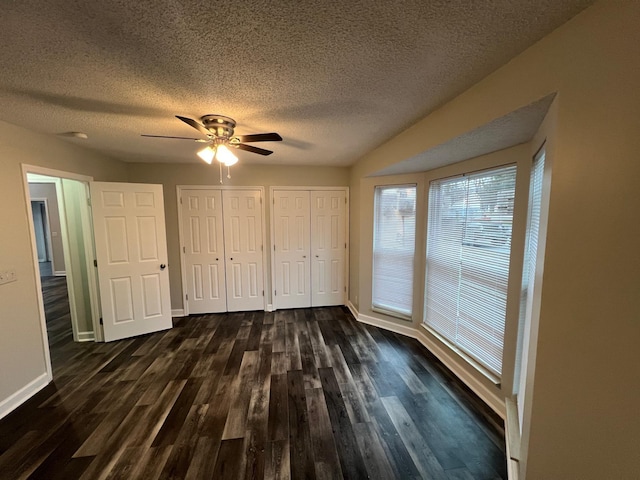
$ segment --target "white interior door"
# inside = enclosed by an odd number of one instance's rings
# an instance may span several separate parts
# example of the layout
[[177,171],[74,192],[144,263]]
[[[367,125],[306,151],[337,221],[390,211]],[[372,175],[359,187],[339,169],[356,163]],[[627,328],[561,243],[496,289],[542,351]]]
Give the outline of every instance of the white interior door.
[[183,190],[182,197],[183,248],[188,310],[190,314],[225,312],[227,309],[225,279],[225,268],[223,224],[222,194],[220,190],[190,190]]
[[99,285],[105,342],[172,328],[170,303],[169,280],[167,265],[167,253],[162,185],[91,182],[91,191]]
[[263,259],[263,243],[261,193],[259,190],[224,190],[222,194],[223,198],[225,249],[225,262],[227,293],[227,307],[228,311],[264,310]]
[[310,237],[310,191],[294,191],[276,190],[274,194],[274,203],[272,212],[274,231],[274,243],[275,303],[277,308],[299,308],[311,306]]
[[346,191],[311,191],[311,245],[312,263],[311,267],[312,277],[312,306],[344,305],[345,299],[346,221]]

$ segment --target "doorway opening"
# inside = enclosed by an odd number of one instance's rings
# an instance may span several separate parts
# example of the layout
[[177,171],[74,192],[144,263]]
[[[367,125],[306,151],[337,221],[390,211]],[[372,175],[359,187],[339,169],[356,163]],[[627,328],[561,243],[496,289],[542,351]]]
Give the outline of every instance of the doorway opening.
[[90,177],[39,167],[23,165],[23,173],[28,210],[37,285],[39,293],[39,306],[44,348],[48,374],[53,378],[51,362],[52,346],[70,342],[90,342],[103,340],[99,322],[99,310],[95,269],[93,263],[95,249],[91,221],[91,212],[88,199]]

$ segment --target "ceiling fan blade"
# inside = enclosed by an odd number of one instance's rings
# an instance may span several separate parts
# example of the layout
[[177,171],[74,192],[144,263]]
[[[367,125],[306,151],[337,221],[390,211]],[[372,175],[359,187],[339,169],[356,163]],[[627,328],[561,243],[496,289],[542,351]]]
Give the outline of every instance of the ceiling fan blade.
[[199,131],[201,133],[208,136],[211,135],[211,132],[207,130],[204,126],[195,120],[194,120],[190,118],[179,116],[175,117],[192,127]]
[[177,139],[188,140],[192,140],[198,142],[207,141],[190,137],[184,137],[170,136],[156,135],[142,134],[141,136],[145,137],[158,138]]
[[266,156],[271,154],[274,152],[269,150],[268,150],[240,143],[236,145],[235,144],[236,148],[250,152],[255,153]]
[[240,142],[249,143],[253,142],[276,141],[282,141],[282,137],[277,133],[263,133],[261,134],[237,135],[236,138],[238,138]]

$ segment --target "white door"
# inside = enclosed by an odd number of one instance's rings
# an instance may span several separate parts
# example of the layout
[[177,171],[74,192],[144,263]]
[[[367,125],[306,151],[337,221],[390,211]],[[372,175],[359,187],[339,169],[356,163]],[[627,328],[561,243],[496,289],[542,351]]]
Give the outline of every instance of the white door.
[[223,222],[222,195],[220,190],[195,190],[183,190],[182,197],[182,223],[184,244],[183,248],[188,310],[190,314],[225,312],[227,308],[226,300]]
[[312,291],[311,306],[343,305],[345,301],[346,243],[346,191],[311,191],[311,217]]
[[261,194],[260,190],[223,190],[223,198],[225,249],[225,261],[227,296],[227,307],[228,311],[264,310],[263,261],[263,244]]
[[299,308],[311,306],[310,237],[310,191],[274,191],[274,204],[272,213],[274,229],[274,241],[275,307],[280,308]]
[[91,182],[91,194],[99,285],[105,342],[172,328],[163,195],[161,185]]

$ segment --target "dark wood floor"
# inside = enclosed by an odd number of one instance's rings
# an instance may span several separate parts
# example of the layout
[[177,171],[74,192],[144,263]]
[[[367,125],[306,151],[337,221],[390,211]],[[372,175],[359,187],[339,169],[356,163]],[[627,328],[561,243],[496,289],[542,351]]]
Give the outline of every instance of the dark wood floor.
[[498,420],[432,356],[415,341],[356,322],[344,307],[193,316],[174,320],[173,330],[108,344],[74,343],[59,325],[65,321],[60,302],[51,291],[45,293],[49,312],[58,319],[50,321],[54,382],[0,422],[0,479],[36,478],[49,479],[103,478],[270,479],[365,479],[506,479],[503,433]]

